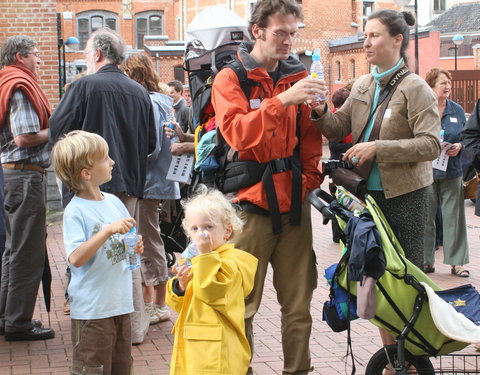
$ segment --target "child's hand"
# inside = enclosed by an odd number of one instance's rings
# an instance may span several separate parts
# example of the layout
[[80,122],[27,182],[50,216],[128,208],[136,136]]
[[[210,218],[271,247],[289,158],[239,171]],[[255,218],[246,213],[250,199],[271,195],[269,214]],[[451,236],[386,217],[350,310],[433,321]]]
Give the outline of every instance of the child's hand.
[[176,264],[172,266],[172,272],[176,275],[179,282],[179,286],[180,290],[185,291],[186,288],[193,276],[193,273],[190,266],[184,264],[179,266],[176,262]]
[[138,235],[137,238],[138,238],[138,242],[135,248],[135,253],[142,254],[143,254],[144,250],[143,240],[143,236],[142,235]]
[[[124,218],[108,225],[103,228],[108,231],[109,231],[110,235],[116,234],[117,233],[124,234],[130,231],[131,228],[137,224],[133,218]],[[143,245],[142,243],[142,247],[143,249]]]

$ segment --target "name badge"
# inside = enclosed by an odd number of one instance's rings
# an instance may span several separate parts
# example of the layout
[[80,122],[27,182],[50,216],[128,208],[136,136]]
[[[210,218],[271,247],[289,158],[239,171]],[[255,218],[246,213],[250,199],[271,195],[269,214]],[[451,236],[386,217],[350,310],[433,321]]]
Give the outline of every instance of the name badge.
[[385,111],[384,115],[384,119],[389,119],[391,116],[392,111],[391,108],[387,108]]
[[450,122],[453,123],[458,123],[458,121],[456,117],[450,117]]
[[258,98],[256,99],[250,99],[250,107],[251,109],[255,109],[260,108],[261,102],[262,101]]

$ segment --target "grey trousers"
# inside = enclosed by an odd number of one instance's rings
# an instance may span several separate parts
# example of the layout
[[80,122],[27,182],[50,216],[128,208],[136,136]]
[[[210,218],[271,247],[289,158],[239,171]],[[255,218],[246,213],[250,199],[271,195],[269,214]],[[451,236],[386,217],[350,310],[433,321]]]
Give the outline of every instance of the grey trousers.
[[436,198],[437,194],[440,198],[443,224],[443,249],[444,259],[442,263],[452,265],[464,265],[469,263],[469,249],[467,239],[465,208],[463,193],[462,177],[457,177],[459,178],[435,180],[433,184],[429,189],[429,212],[426,230],[425,241],[425,264],[433,265],[435,261],[435,215],[438,203]]
[[0,326],[4,326],[6,332],[24,331],[32,328],[32,320],[40,281],[42,277],[44,267],[46,250],[45,242],[46,238],[46,187],[47,179],[45,175],[36,171],[3,169],[4,176],[5,206],[7,217],[7,232],[6,247],[2,260],[2,275],[0,295]]
[[[144,304],[141,273],[140,269],[132,271],[133,285],[133,292],[134,312],[130,314],[132,343],[139,344],[143,342],[149,328],[149,319],[146,313]],[[139,219],[135,217],[136,209],[139,201],[137,197],[131,196],[121,193],[115,193],[122,201],[132,217],[134,217],[138,224]]]

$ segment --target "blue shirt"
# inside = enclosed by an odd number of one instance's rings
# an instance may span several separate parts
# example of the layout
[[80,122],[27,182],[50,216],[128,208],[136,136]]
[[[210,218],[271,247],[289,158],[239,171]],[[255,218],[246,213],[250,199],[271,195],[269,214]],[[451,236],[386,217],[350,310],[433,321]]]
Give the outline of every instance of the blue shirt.
[[[118,233],[109,237],[90,260],[79,268],[70,264],[71,274],[71,280],[68,287],[68,291],[71,301],[71,318],[82,320],[101,319],[134,312],[133,301],[132,273],[127,267],[125,260],[125,252],[122,240],[123,236]],[[106,225],[130,216],[124,204],[115,196],[107,193],[103,193],[105,199],[101,201],[86,200],[75,196],[65,209],[63,220],[63,235],[67,259],[78,247],[97,233]]]
[[[461,132],[466,122],[465,114],[463,108],[452,100],[447,99],[445,109],[441,121],[441,127],[444,131],[444,142],[455,143],[461,142]],[[460,177],[463,174],[461,162],[461,151],[456,157],[449,157],[448,163],[446,172],[434,168],[433,171],[434,179],[447,179]]]

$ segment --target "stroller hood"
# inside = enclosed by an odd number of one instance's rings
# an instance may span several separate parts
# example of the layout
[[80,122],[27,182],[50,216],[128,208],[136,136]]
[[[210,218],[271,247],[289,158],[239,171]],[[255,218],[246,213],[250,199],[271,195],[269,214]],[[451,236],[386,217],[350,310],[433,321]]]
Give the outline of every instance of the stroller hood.
[[211,59],[210,52],[222,46],[233,45],[234,50],[239,43],[250,40],[248,29],[248,22],[231,10],[224,6],[211,6],[198,13],[188,27],[185,38],[186,47],[185,52],[185,58],[187,70],[200,70],[202,65],[211,64]]

